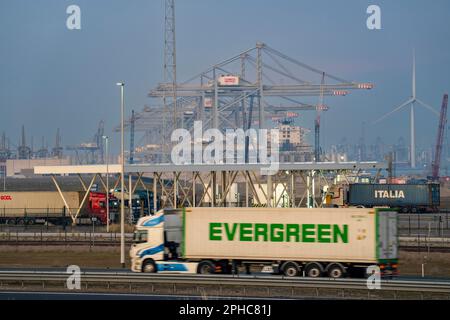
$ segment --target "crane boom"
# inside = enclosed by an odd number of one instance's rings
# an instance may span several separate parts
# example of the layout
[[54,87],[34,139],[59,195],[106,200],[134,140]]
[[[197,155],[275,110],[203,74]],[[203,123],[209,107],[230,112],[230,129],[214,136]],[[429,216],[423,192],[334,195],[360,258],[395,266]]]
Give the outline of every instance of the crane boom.
[[442,106],[441,108],[440,119],[437,138],[435,154],[435,158],[432,165],[432,176],[435,181],[439,178],[439,174],[441,158],[445,128],[447,121],[448,94],[445,94],[443,100]]

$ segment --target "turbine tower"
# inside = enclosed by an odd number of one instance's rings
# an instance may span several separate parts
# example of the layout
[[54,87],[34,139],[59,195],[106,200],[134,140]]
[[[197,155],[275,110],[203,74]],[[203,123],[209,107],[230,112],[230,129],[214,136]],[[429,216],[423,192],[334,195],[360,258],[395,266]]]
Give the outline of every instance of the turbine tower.
[[405,102],[390,112],[386,114],[374,122],[372,124],[376,124],[398,111],[410,105],[410,150],[411,168],[416,168],[416,154],[415,131],[415,104],[419,104],[432,112],[437,116],[440,114],[433,108],[424,102],[417,98],[416,91],[416,66],[415,51],[413,51],[413,59],[412,82],[412,96]]

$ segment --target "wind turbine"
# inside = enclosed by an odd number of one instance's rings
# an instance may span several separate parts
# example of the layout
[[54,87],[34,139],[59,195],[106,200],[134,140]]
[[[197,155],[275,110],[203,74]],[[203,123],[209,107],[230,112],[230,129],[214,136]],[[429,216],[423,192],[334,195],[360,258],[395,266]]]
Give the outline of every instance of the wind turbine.
[[412,94],[411,98],[390,112],[386,114],[374,122],[372,123],[374,124],[378,123],[391,115],[396,112],[410,105],[410,132],[411,138],[410,136],[411,146],[410,152],[411,164],[411,168],[416,168],[416,159],[415,154],[416,156],[415,131],[415,110],[414,108],[416,103],[419,104],[432,112],[439,117],[439,114],[434,108],[417,98],[416,93],[416,68],[415,49],[413,52],[413,60],[412,83]]

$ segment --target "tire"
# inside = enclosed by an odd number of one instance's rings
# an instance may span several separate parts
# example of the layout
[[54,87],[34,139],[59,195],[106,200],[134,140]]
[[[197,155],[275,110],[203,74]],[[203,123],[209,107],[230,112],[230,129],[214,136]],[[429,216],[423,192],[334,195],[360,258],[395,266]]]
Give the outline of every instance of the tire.
[[23,219],[19,219],[17,222],[18,225],[22,226],[26,225],[26,221]]
[[341,264],[337,263],[331,263],[333,264],[329,264],[326,269],[328,277],[336,279],[342,278],[346,276],[346,271],[344,267]]
[[300,272],[300,266],[295,262],[287,262],[282,266],[281,270],[283,274],[287,277],[294,277],[299,276]]
[[418,213],[418,209],[416,207],[412,207],[414,208],[411,208],[411,213],[416,214]]
[[224,274],[231,274],[232,272],[232,268],[228,260],[222,260],[224,261],[220,261],[219,264],[221,268],[221,273]]
[[30,219],[26,222],[28,223],[26,224],[31,226],[35,224],[35,220],[34,219]]
[[408,213],[409,209],[408,211],[408,208],[405,207],[401,209],[401,212],[405,214]]
[[198,264],[197,271],[198,274],[214,274],[215,272],[215,265],[213,262],[209,261],[203,261]]
[[324,272],[322,265],[316,262],[311,262],[313,263],[308,263],[305,268],[305,275],[308,277],[314,278],[318,278],[322,276]]
[[153,260],[145,260],[142,266],[142,272],[145,273],[156,273],[157,271],[157,269],[155,264]]

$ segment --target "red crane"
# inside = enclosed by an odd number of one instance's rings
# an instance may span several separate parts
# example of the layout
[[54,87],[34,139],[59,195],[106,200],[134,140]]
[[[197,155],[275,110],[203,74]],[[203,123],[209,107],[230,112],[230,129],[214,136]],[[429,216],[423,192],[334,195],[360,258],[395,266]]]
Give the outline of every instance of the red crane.
[[447,121],[448,94],[445,94],[443,100],[441,109],[439,126],[436,145],[435,156],[434,160],[432,164],[432,176],[433,180],[438,180],[439,176],[441,157],[443,146],[443,142],[445,129]]

